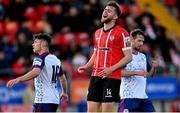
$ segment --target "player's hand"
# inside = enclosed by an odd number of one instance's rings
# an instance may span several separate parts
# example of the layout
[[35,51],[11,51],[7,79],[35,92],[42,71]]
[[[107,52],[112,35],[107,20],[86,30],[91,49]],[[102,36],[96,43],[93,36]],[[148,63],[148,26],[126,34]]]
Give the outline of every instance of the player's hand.
[[67,101],[68,99],[68,95],[66,93],[62,93],[60,97],[60,100]]
[[78,69],[79,74],[80,73],[83,73],[87,68],[87,66],[80,66]]
[[14,86],[15,84],[19,83],[19,79],[17,78],[15,79],[9,80],[6,85],[6,86],[10,88]]
[[111,74],[113,70],[110,68],[105,68],[105,69],[98,73],[97,76],[99,76],[103,78],[104,78]]
[[154,58],[151,62],[152,67],[157,68],[159,65],[157,60],[155,59]]
[[146,71],[140,71],[135,73],[137,73],[137,75],[147,77],[149,73]]

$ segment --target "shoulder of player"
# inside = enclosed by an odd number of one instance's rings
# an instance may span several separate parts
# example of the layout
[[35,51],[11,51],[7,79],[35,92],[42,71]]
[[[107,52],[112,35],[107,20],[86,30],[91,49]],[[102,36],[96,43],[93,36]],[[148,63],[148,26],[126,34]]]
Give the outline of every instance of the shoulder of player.
[[103,31],[103,27],[100,28],[95,31],[95,34],[99,34],[101,31],[102,29]]
[[58,59],[56,55],[49,53],[51,54],[49,54],[44,58],[54,58]]
[[139,52],[139,56],[140,55],[146,58],[147,55],[145,53],[141,52]]
[[43,60],[51,58],[49,59],[54,58],[59,59],[53,54],[49,53],[44,55],[38,55],[36,58],[42,59]]
[[129,34],[127,30],[126,30],[122,27],[118,25],[115,27],[115,30],[117,30],[117,32],[127,34]]
[[61,64],[61,61],[56,55],[52,54],[47,55],[44,59],[46,61],[44,62],[51,60],[49,61],[58,62]]

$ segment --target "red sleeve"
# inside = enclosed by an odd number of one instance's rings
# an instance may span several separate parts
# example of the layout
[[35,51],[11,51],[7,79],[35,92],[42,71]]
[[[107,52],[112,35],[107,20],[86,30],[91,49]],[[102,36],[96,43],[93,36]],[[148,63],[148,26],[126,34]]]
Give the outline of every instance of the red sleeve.
[[123,29],[122,31],[121,29],[120,36],[122,37],[121,40],[121,44],[122,50],[130,49],[131,47],[130,37],[128,32],[127,31]]

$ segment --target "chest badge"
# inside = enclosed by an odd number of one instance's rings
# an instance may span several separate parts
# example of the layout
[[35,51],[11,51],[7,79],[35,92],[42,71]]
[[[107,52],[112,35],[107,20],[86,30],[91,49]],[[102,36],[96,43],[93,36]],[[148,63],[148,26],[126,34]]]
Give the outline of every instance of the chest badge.
[[111,35],[110,37],[110,41],[113,41],[114,39],[114,35]]

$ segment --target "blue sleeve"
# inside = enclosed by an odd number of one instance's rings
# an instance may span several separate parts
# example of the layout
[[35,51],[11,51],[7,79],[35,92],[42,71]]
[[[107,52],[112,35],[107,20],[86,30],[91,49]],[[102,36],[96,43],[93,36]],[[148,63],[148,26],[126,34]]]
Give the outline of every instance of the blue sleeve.
[[151,66],[149,62],[149,58],[147,54],[146,53],[142,53],[145,55],[146,59],[146,64],[147,68],[146,66],[148,73],[150,71],[152,67]]
[[40,57],[35,57],[37,58],[34,58],[32,66],[34,69],[34,67],[38,67],[38,68],[42,69],[44,65],[44,59]]
[[64,73],[62,69],[62,67],[60,67],[59,73],[59,77],[61,77]]
[[34,67],[32,68],[37,67],[41,69],[42,69],[45,64],[45,57],[50,53],[44,53],[46,54],[38,55],[38,56],[34,58],[32,66]]
[[147,71],[149,72],[151,70],[151,66],[149,62],[148,61],[147,59]]

